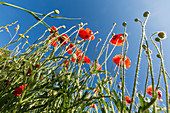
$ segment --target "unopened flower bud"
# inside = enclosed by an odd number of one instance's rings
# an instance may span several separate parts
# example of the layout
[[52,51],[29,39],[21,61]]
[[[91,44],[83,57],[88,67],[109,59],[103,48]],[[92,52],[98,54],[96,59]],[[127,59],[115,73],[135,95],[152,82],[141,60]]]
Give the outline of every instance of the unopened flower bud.
[[115,36],[115,33],[112,33],[112,36]]
[[64,25],[61,27],[64,29],[67,27]]
[[47,31],[51,32],[50,31],[52,30],[48,28]]
[[123,87],[119,84],[118,87],[120,89]]
[[19,34],[19,37],[24,37],[23,34]]
[[127,24],[128,23],[124,22],[121,24],[125,27]]
[[9,28],[8,30],[7,26],[5,26],[5,30],[8,32],[9,32]]
[[80,26],[83,26],[83,23],[81,21]]
[[126,33],[125,32],[123,36],[126,37],[129,35]]
[[15,31],[18,31],[19,29],[19,25],[18,23],[16,28],[15,26]]
[[134,21],[137,22],[140,20],[137,18],[135,18]]
[[26,44],[28,44],[28,41],[25,41]]
[[156,54],[157,58],[161,58],[161,57],[158,53],[157,56]]
[[148,17],[150,13],[151,12],[147,11],[145,12],[144,12],[143,16],[146,17]]
[[160,42],[160,38],[158,36],[157,38],[156,36],[155,41]]
[[88,23],[85,23],[85,25],[88,25]]
[[82,41],[78,40],[77,39],[77,44],[81,44]]
[[119,92],[119,95],[122,96],[122,94],[123,93]]
[[114,27],[116,24],[117,23],[113,23]]
[[60,13],[59,10],[54,10],[55,15],[56,14],[59,14]]
[[94,33],[98,34],[100,32],[97,31]]
[[158,36],[163,39],[167,37],[166,36],[165,32],[160,32],[159,31]]
[[145,49],[146,49],[146,45],[142,45],[142,48]]
[[103,39],[99,38],[98,41],[99,42]]
[[29,38],[28,34],[25,38]]
[[146,52],[148,55],[149,53],[152,54],[152,51],[150,50],[148,51],[147,49]]

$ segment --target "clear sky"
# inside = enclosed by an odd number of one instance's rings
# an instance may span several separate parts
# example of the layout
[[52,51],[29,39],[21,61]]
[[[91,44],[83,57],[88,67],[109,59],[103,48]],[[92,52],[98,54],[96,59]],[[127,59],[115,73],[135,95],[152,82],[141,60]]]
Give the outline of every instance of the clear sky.
[[[141,27],[139,23],[134,22],[134,18],[139,17],[143,22],[144,18],[142,15],[146,11],[150,11],[151,13],[146,29],[147,37],[150,37],[151,34],[157,31],[165,31],[167,35],[167,39],[162,41],[163,45],[164,51],[163,50],[164,55],[166,71],[169,72],[170,68],[170,49],[169,51],[170,35],[170,1],[168,0],[2,0],[5,2],[20,6],[29,10],[46,14],[56,9],[60,10],[60,14],[58,16],[78,18],[83,18],[80,20],[64,20],[60,19],[46,18],[45,21],[51,26],[57,26],[64,25],[68,28],[81,22],[87,22],[90,29],[94,31],[99,31],[99,34],[96,35],[96,41],[91,42],[91,44],[87,53],[91,58],[93,51],[89,51],[94,48],[98,38],[102,38],[103,43],[113,24],[116,23],[116,26],[113,32],[117,34],[123,32],[124,28],[122,24],[125,20],[127,23],[127,28],[129,47],[127,55],[131,60],[132,64],[130,68],[126,72],[126,85],[129,91],[132,92],[132,89],[135,72],[138,53],[139,43],[141,36]],[[0,20],[0,26],[8,24],[17,20],[20,27],[19,33],[23,33],[30,27],[37,22],[31,15],[21,10],[1,5],[0,6],[1,15]],[[146,76],[146,70],[147,66],[146,59],[142,54],[142,58],[138,80],[138,89],[144,90],[144,84]],[[39,25],[26,34],[30,36],[29,41],[32,42],[38,37],[40,37],[46,28],[42,25]],[[154,64],[154,76],[157,82],[158,75],[158,71],[160,63],[156,57],[156,50],[151,46],[153,52],[152,56]],[[4,46],[8,43],[10,39],[9,34],[5,32],[0,32],[0,47]],[[112,65],[112,59],[116,54],[120,54],[120,48],[122,47],[117,47],[116,52],[115,50],[108,62],[108,67]],[[164,87],[163,78],[161,80],[161,86]],[[101,45],[99,45],[97,52],[100,50]],[[15,33],[10,28],[11,33]],[[163,94],[163,99],[165,99],[165,94]],[[113,48],[110,44],[110,50]],[[170,83],[168,83],[168,84],[170,88]],[[148,82],[151,84],[151,81]]]

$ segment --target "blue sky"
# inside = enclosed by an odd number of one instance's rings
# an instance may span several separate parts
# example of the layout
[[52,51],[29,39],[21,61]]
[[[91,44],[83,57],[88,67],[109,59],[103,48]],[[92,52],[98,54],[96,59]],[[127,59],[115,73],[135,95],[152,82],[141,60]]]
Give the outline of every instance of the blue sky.
[[[126,72],[126,85],[130,93],[132,89],[136,66],[139,44],[141,36],[141,27],[139,23],[134,22],[134,19],[137,17],[143,21],[145,17],[142,16],[145,11],[150,11],[151,13],[146,29],[147,37],[150,37],[151,34],[157,31],[165,31],[167,35],[166,39],[162,41],[163,45],[164,51],[163,50],[164,55],[166,71],[169,72],[170,68],[170,53],[169,48],[170,38],[170,12],[169,14],[170,9],[169,4],[170,6],[170,0],[16,0],[3,0],[3,2],[7,2],[28,9],[32,11],[38,12],[46,14],[56,9],[60,10],[60,14],[58,16],[78,18],[83,18],[80,20],[64,20],[60,19],[46,18],[45,21],[51,26],[57,26],[64,25],[68,28],[81,22],[85,23],[86,22],[88,23],[88,27],[95,32],[95,31],[99,31],[99,34],[96,35],[96,41],[91,42],[91,44],[87,53],[92,58],[93,48],[94,48],[98,38],[102,38],[103,43],[113,24],[116,23],[116,26],[113,32],[117,34],[123,32],[124,28],[122,24],[125,20],[127,23],[127,28],[129,47],[127,55],[131,60],[132,64],[130,68]],[[1,16],[0,21],[0,26],[8,24],[17,20],[20,27],[19,33],[23,33],[30,27],[37,22],[31,15],[21,10],[6,6],[0,5]],[[138,80],[138,88],[143,90],[144,86],[144,82],[146,77],[146,70],[147,66],[146,59],[143,54],[141,62],[139,75]],[[30,36],[29,41],[32,42],[43,33],[46,28],[42,25],[38,25],[26,34]],[[156,56],[156,50],[151,46],[153,52],[152,56],[154,64],[154,75],[157,81],[159,65],[160,65]],[[0,47],[4,46],[8,43],[10,39],[9,34],[5,32],[0,32]],[[117,47],[113,54],[108,62],[108,67],[112,65],[112,57],[117,54],[120,54],[121,47]],[[161,80],[161,86],[164,87],[163,78]],[[99,51],[102,45],[100,45],[96,52],[100,52]],[[14,35],[14,30],[9,28]],[[110,51],[112,47],[110,44]],[[165,96],[163,93],[163,99]],[[151,84],[151,81],[148,83]]]

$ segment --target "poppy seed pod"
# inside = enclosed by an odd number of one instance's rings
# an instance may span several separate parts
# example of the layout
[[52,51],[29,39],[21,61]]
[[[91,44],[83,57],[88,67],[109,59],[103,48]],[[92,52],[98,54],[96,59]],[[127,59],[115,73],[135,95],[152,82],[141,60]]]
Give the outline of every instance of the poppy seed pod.
[[59,14],[60,13],[59,10],[54,10],[55,15],[56,14]]
[[163,39],[167,37],[166,36],[165,32],[160,32],[159,31],[158,36]]
[[148,17],[150,13],[151,12],[147,11],[145,12],[144,12],[143,16],[146,17]]

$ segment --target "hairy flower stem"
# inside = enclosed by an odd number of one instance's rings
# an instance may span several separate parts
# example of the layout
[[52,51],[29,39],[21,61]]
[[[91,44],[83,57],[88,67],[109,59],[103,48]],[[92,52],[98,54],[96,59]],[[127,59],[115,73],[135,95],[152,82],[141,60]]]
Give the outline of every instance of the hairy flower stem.
[[164,66],[164,62],[162,56],[162,54],[159,50],[159,49],[155,43],[152,38],[153,36],[154,35],[159,33],[157,32],[156,32],[152,34],[150,38],[152,42],[157,50],[157,51],[160,56],[162,69],[163,74],[165,83],[165,86],[166,90],[165,88],[166,92],[166,103],[167,109],[167,113],[169,113],[169,98],[168,85],[167,81],[166,74]]
[[[144,26],[141,22],[142,26],[142,37],[140,42],[139,53],[138,51],[139,55],[138,53],[137,66],[136,67],[135,78],[134,83],[132,96],[131,100],[134,100],[134,96],[136,92],[137,78],[138,76],[139,66],[141,58],[142,48],[142,46],[145,34],[145,24]],[[130,107],[130,111],[129,112],[131,113],[133,104],[133,101],[131,101]]]

